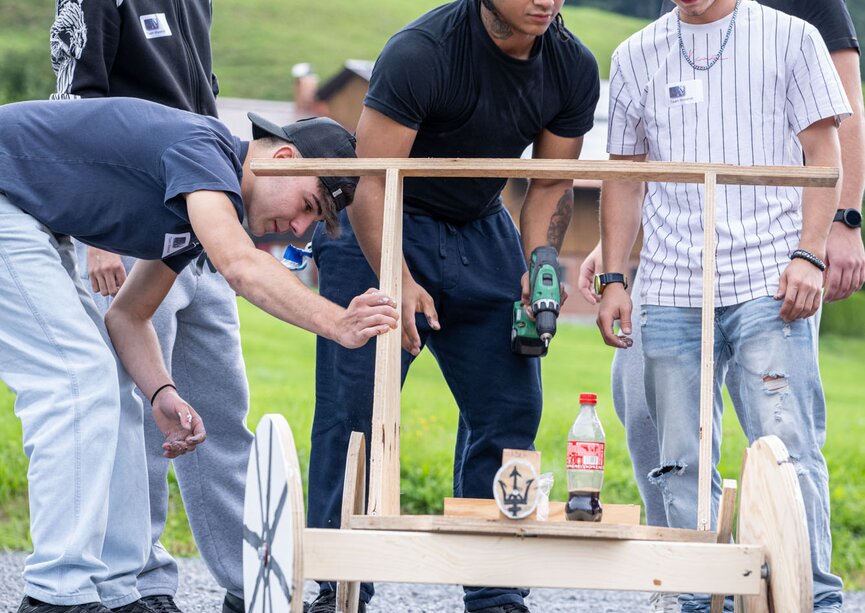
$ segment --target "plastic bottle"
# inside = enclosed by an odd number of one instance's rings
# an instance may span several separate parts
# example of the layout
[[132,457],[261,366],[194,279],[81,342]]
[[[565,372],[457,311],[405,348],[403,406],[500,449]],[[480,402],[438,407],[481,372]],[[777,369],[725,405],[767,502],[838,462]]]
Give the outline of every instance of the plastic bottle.
[[605,435],[596,412],[597,395],[585,393],[580,395],[580,412],[569,432],[567,452],[567,478],[569,495],[565,510],[567,520],[600,522],[602,515],[602,508],[600,502],[600,492],[603,480],[605,448]]
[[293,271],[301,271],[306,268],[312,256],[311,243],[308,243],[305,249],[301,249],[290,244],[287,245],[282,260],[282,264]]

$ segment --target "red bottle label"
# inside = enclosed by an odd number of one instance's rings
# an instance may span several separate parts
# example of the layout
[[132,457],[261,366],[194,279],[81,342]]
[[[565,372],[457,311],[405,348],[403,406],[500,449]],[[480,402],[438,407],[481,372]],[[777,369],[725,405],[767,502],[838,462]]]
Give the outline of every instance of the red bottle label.
[[575,441],[568,441],[567,460],[567,469],[582,470],[596,470],[600,471],[604,470],[605,442]]

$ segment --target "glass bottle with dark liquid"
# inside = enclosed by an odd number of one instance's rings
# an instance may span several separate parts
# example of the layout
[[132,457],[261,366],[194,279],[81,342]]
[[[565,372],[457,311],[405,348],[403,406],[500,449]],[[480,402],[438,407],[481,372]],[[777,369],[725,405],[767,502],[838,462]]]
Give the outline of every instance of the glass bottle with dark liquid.
[[605,445],[605,434],[596,413],[597,396],[593,394],[580,394],[580,412],[569,432],[567,454],[567,476],[569,496],[565,509],[566,519],[573,521],[587,521],[600,522],[602,515],[602,507],[600,501],[600,492],[603,480]]

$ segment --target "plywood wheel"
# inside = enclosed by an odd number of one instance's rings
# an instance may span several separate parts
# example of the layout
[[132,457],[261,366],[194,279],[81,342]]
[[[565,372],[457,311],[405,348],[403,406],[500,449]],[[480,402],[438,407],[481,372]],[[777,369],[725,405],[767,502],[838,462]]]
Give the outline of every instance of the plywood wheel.
[[[351,516],[363,514],[366,495],[366,462],[365,439],[363,434],[359,432],[353,432],[350,439],[345,469],[341,521],[341,529],[346,530],[350,529]],[[358,601],[360,593],[360,582],[353,582],[342,581],[337,584],[337,613],[356,613],[358,608]]]
[[812,577],[809,542],[805,510],[796,472],[786,448],[778,437],[768,436],[756,441],[748,451],[742,474],[737,541],[741,544],[757,544],[764,549],[768,567],[767,593],[756,596],[743,596],[740,601],[746,613],[760,613],[767,611],[778,613],[810,612],[813,608]]
[[248,464],[244,511],[243,542],[243,562],[245,606],[247,613],[303,613],[302,541],[304,525],[302,483],[296,450],[291,431],[284,417],[280,415],[264,415],[259,424]]

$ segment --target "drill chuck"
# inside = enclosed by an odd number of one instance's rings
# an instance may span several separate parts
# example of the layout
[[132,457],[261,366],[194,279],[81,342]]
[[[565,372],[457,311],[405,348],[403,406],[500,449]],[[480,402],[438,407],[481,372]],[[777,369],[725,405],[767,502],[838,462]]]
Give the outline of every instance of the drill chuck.
[[557,311],[547,310],[536,313],[536,327],[539,337],[548,344],[556,332],[556,325]]

